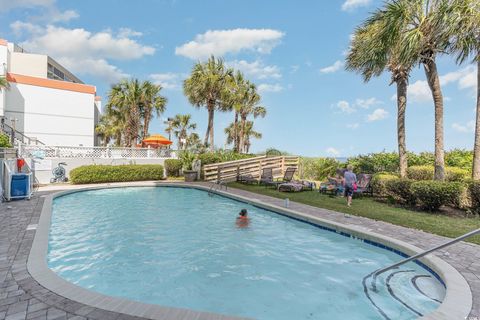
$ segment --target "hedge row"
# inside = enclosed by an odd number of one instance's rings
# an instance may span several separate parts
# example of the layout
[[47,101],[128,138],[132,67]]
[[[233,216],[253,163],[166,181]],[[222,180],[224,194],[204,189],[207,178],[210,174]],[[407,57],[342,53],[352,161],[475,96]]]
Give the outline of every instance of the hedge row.
[[181,173],[181,168],[182,170],[183,165],[182,161],[179,159],[166,159],[164,163],[167,176],[172,177],[179,177]]
[[387,174],[376,174],[372,180],[372,186],[376,196],[391,198],[397,202],[412,206],[420,206],[423,210],[436,211],[442,206],[446,205],[458,208],[464,209],[468,208],[475,212],[479,212],[480,208],[480,182],[471,183],[446,181],[447,182],[433,181],[417,181],[410,179],[403,179]]
[[162,165],[120,165],[116,166],[110,165],[90,165],[86,166],[81,166],[70,171],[70,181],[74,184],[101,183],[114,182],[142,181],[149,180],[159,180],[164,179],[164,169]]
[[[422,166],[412,166],[407,169],[407,174],[408,178],[415,180],[421,181],[426,180],[433,180],[434,176],[434,166],[429,166],[426,165]],[[445,167],[445,181],[461,181],[465,180],[469,178],[470,174],[467,170],[459,168],[453,167]]]

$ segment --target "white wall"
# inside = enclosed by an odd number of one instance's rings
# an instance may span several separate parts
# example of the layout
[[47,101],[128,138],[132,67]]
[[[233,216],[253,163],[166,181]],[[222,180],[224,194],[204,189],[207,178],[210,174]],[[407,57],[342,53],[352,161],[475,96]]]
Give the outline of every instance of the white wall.
[[47,62],[48,58],[46,55],[42,55],[25,53],[15,52],[11,52],[10,57],[10,67],[9,72],[16,74],[24,75],[42,78],[47,79]]
[[94,146],[94,121],[95,115],[94,94],[90,94],[58,89],[54,89],[31,85],[15,83],[10,83],[10,89],[6,92],[7,100],[5,111],[6,117],[13,117],[19,119],[16,125],[17,129],[23,132],[27,137],[36,138],[47,145],[70,146]]
[[[132,160],[126,159],[105,159],[83,158],[58,158],[54,159],[46,159],[42,160],[35,166],[39,168],[35,170],[35,176],[38,181],[42,184],[46,184],[50,183],[50,179],[53,177],[52,172],[53,168],[57,167],[59,162],[64,162],[68,165],[65,166],[66,172],[67,177],[69,177],[69,172],[73,169],[81,166],[94,164],[99,165],[115,165],[138,164],[157,164],[164,165],[165,159],[136,159]],[[26,159],[31,168],[31,163],[32,159]]]
[[[0,76],[6,76],[5,71],[7,70],[5,70],[8,66],[8,53],[7,46],[1,45],[0,46]],[[6,98],[5,89],[0,89],[0,117],[4,115],[5,100]]]

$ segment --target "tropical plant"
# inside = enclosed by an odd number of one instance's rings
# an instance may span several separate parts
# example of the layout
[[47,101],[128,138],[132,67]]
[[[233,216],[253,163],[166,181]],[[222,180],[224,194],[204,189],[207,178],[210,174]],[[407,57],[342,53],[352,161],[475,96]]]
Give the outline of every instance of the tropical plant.
[[143,120],[142,133],[142,138],[146,138],[148,135],[149,126],[154,114],[158,117],[164,112],[167,104],[167,99],[159,94],[163,87],[154,84],[149,81],[144,81],[141,86],[142,88],[142,95],[140,109],[141,116]]
[[444,180],[445,174],[444,147],[443,113],[444,109],[443,98],[436,61],[437,55],[445,52],[448,48],[451,35],[444,31],[448,29],[449,17],[452,13],[451,0],[398,0],[389,2],[371,18],[372,23],[379,21],[384,27],[380,34],[379,40],[385,45],[394,47],[399,61],[402,65],[408,66],[418,64],[423,65],[428,84],[431,91],[435,108],[435,180]]
[[187,150],[185,150],[179,153],[179,158],[182,162],[182,167],[183,171],[185,171],[192,170],[193,162],[195,161],[196,157],[194,153]]
[[9,83],[6,78],[7,77],[0,77],[0,89],[7,88],[9,88]]
[[183,89],[186,96],[191,104],[198,108],[205,107],[208,111],[208,123],[204,143],[209,145],[212,151],[214,148],[214,118],[215,110],[224,111],[228,109],[228,102],[230,93],[228,89],[228,81],[234,71],[226,68],[223,59],[217,59],[212,55],[206,63],[197,62],[194,66],[190,76],[184,82]]
[[475,136],[473,162],[472,176],[474,180],[480,180],[480,2],[477,0],[453,0],[451,6],[454,13],[449,16],[450,18],[447,31],[446,29],[447,34],[451,35],[450,42],[450,51],[456,54],[458,63],[462,63],[473,56],[473,62],[477,62],[477,90],[476,115]]
[[362,24],[355,32],[347,57],[346,69],[359,72],[366,83],[373,77],[380,76],[384,71],[388,70],[391,75],[391,83],[396,83],[397,95],[397,134],[400,176],[405,178],[408,165],[407,160],[407,153],[405,133],[405,114],[407,102],[407,89],[409,74],[412,67],[411,62],[403,63],[398,58],[400,42],[398,40],[388,43],[382,41],[383,31],[388,27],[387,22],[382,16],[382,11],[377,11],[374,16]]
[[113,140],[116,146],[120,146],[122,142],[122,132],[124,127],[124,123],[122,122],[122,118],[113,115],[107,111],[107,113],[102,115],[100,119],[95,128],[95,133],[96,131],[97,136],[100,140],[101,145],[105,146],[109,145]]
[[257,131],[254,130],[253,125],[254,125],[253,121],[246,121],[243,123],[243,127],[241,131],[242,135],[241,136],[242,142],[240,152],[245,153],[249,153],[251,145],[251,138],[260,139],[262,138],[262,134]]
[[195,133],[191,133],[190,130],[195,130],[197,126],[196,124],[191,122],[191,115],[189,114],[181,115],[183,114],[178,114],[172,119],[172,124],[173,132],[178,140],[178,149],[183,150],[190,144],[196,140],[198,140],[198,135]]
[[10,142],[10,139],[8,135],[1,133],[0,134],[0,148],[11,148],[12,146]]

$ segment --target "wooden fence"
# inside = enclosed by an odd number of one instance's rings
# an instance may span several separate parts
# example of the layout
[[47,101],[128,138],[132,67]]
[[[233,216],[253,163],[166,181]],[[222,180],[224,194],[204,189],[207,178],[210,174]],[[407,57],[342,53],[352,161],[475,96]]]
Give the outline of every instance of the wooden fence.
[[239,175],[250,175],[256,178],[260,178],[263,168],[272,168],[274,177],[282,177],[287,167],[294,167],[298,170],[299,160],[298,156],[276,156],[274,157],[260,156],[258,157],[232,161],[206,165],[203,167],[204,181],[223,181],[230,182],[235,181]]

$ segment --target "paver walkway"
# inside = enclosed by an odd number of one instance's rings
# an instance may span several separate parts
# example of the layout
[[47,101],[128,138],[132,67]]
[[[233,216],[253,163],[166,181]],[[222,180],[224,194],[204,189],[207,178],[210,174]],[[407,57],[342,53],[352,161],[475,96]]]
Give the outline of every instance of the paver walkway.
[[[35,226],[38,222],[43,202],[43,196],[53,191],[39,192],[29,201],[17,201],[6,203],[0,203],[0,320],[44,319],[42,320],[68,319],[129,320],[142,319],[137,317],[114,313],[81,304],[62,297],[40,286],[28,273],[26,263],[35,233]],[[345,224],[360,226],[367,228],[374,232],[387,235],[425,249],[443,242],[447,238],[360,217],[347,216],[343,214],[296,203],[290,201],[290,208],[302,212]],[[462,242],[438,253],[440,257],[451,264],[466,278],[471,288],[473,296],[473,307],[471,313],[471,320],[480,319],[480,246]],[[251,193],[241,190],[229,188],[230,192],[267,203],[282,206],[283,200]]]

